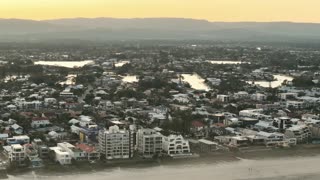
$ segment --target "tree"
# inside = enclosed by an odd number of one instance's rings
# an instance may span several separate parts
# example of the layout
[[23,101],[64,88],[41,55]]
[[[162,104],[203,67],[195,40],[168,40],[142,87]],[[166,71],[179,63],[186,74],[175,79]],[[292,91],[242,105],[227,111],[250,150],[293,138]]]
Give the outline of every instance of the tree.
[[312,77],[300,76],[302,77],[297,77],[292,80],[293,85],[297,87],[310,87],[315,85],[312,80],[313,80]]
[[33,139],[31,140],[36,139],[41,139],[43,142],[45,140],[45,136],[43,132],[34,132],[29,135],[30,139]]
[[183,111],[179,110],[172,113],[173,118],[170,120],[165,121],[163,125],[161,126],[164,130],[169,131],[173,131],[177,133],[186,134],[190,133],[191,123],[193,119],[191,111]]
[[92,102],[95,97],[95,95],[91,93],[89,94],[87,94],[84,100],[87,104],[92,104]]

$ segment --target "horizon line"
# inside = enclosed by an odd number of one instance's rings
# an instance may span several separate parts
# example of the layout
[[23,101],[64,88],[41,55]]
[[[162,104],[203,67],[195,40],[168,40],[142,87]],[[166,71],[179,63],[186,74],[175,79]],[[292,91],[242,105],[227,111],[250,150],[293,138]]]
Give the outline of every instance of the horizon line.
[[304,24],[302,23],[313,24],[320,24],[320,22],[300,21],[277,20],[263,21],[246,20],[240,21],[219,21],[204,19],[197,18],[179,17],[72,17],[58,18],[38,19],[18,18],[4,18],[0,17],[0,20],[24,20],[41,22],[46,21],[62,20],[81,19],[120,19],[118,20],[125,19],[129,20],[138,19],[181,19],[190,20],[205,21],[211,23],[299,23]]

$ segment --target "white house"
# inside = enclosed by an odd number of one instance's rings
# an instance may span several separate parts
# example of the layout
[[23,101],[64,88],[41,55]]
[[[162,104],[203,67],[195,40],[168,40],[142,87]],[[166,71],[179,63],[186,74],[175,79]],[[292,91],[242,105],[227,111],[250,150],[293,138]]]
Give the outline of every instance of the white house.
[[11,138],[7,138],[7,144],[11,145],[12,144],[29,144],[30,142],[30,137],[25,135],[21,135],[23,136],[14,136]]
[[265,94],[257,93],[251,95],[251,99],[257,101],[265,101],[267,97]]
[[16,111],[17,110],[17,106],[11,104],[6,107],[9,111]]
[[82,115],[79,117],[80,125],[80,126],[85,127],[91,124],[94,124],[93,120],[90,116],[86,116]]
[[312,114],[303,114],[301,118],[301,119],[305,121],[310,120],[316,120],[320,119],[318,115]]
[[221,102],[229,102],[230,98],[229,95],[217,95],[217,100]]
[[239,147],[240,146],[247,146],[249,142],[248,138],[243,136],[233,136],[235,137],[231,137],[230,141],[230,145]]
[[221,84],[222,80],[217,78],[207,78],[208,82],[212,85],[215,86],[219,86]]
[[26,101],[26,100],[22,98],[22,99],[17,98],[17,99],[14,100],[14,101],[16,105],[19,109],[35,109],[37,110],[41,108],[43,103],[42,102],[37,100],[33,101]]
[[261,120],[270,120],[271,122],[272,118],[272,117],[268,115],[263,114],[263,109],[245,109],[247,110],[243,110],[239,112],[239,116],[242,117],[246,117],[253,118]]
[[233,97],[236,99],[244,99],[249,97],[249,94],[247,92],[243,91],[238,91],[240,92],[234,93]]
[[279,95],[280,99],[285,100],[289,99],[290,98],[294,98],[294,99],[298,98],[298,93],[295,93],[290,92],[286,93],[280,93]]
[[173,95],[173,100],[177,101],[181,103],[189,103],[190,99],[189,101],[189,98],[187,94],[177,94]]
[[285,107],[287,108],[300,109],[304,108],[305,107],[305,103],[302,101],[286,101]]
[[87,160],[87,153],[82,151],[81,149],[77,148],[73,145],[69,143],[65,142],[61,143],[58,143],[57,146],[61,148],[63,150],[67,152],[68,152],[72,159],[79,161],[80,160]]
[[99,160],[100,158],[100,154],[97,150],[95,146],[93,146],[85,144],[77,144],[76,147],[77,149],[81,150],[84,155],[86,160],[91,161]]
[[66,165],[71,164],[72,157],[71,156],[68,152],[59,147],[50,147],[49,149],[54,152],[55,156],[54,157],[54,161],[58,162],[62,165]]
[[170,135],[166,137],[163,137],[163,141],[162,146],[163,150],[169,155],[177,155],[186,154],[190,153],[190,149],[189,142],[182,137],[184,136],[178,135]]
[[11,125],[10,128],[11,129],[13,130],[15,134],[22,135],[23,133],[23,127],[22,127],[19,125],[15,123],[16,124]]
[[34,117],[33,119],[32,117],[31,126],[32,128],[36,128],[43,127],[50,125],[50,122],[48,118],[46,117]]
[[266,141],[265,142],[266,145],[275,144],[279,142],[284,141],[284,134],[278,133],[270,133],[262,131],[261,131],[257,133],[257,136],[262,138]]
[[46,106],[50,105],[58,103],[56,102],[58,101],[54,98],[46,98],[44,99],[44,103]]

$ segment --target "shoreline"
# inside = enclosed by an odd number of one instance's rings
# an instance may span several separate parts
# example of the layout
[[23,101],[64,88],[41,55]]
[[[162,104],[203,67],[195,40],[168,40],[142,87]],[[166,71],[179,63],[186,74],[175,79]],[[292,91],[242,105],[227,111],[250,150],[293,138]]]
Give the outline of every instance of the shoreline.
[[67,166],[63,166],[56,164],[47,164],[45,167],[37,169],[24,168],[22,169],[17,169],[13,171],[8,171],[8,176],[21,176],[27,173],[34,172],[40,175],[49,176],[63,175],[76,174],[86,174],[96,172],[109,170],[111,171],[118,168],[125,169],[142,169],[155,167],[162,166],[185,166],[197,164],[202,165],[229,163],[236,162],[242,160],[269,160],[281,158],[288,159],[295,157],[311,157],[320,155],[320,145],[300,145],[295,147],[289,148],[285,148],[267,149],[264,151],[257,151],[243,152],[239,151],[235,152],[213,152],[204,154],[200,154],[200,157],[194,158],[187,158],[177,159],[169,158],[147,159],[136,159],[113,161],[105,162],[101,161],[94,164],[91,164],[87,162],[80,162]]

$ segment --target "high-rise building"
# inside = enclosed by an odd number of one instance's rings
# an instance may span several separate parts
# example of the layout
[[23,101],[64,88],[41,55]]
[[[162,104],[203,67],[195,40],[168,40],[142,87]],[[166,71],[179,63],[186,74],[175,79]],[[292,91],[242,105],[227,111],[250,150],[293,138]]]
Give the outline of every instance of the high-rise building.
[[103,130],[99,132],[99,149],[101,154],[105,155],[105,156],[107,160],[118,159],[127,159],[133,157],[133,138],[132,134],[129,130],[123,129],[119,129],[119,127],[115,125],[116,126],[112,126],[107,130]]
[[149,158],[153,157],[155,155],[159,155],[162,151],[162,140],[163,136],[158,132],[152,129],[139,129],[137,133],[137,149],[140,155]]
[[26,154],[24,150],[23,146],[22,146],[19,144],[14,144],[12,145],[11,145],[8,153],[9,157],[10,163],[13,164],[20,166],[26,165]]

